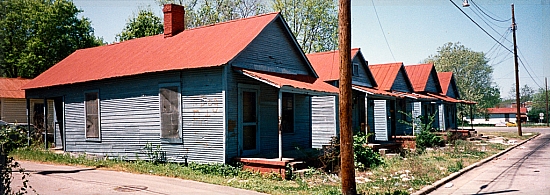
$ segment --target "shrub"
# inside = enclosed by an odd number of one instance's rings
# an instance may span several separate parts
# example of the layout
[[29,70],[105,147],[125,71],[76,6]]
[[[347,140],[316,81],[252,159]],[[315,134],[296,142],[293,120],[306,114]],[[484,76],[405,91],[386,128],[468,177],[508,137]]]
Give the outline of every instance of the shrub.
[[[0,129],[0,163],[1,173],[0,175],[2,183],[0,187],[0,194],[23,194],[27,193],[27,189],[32,187],[27,185],[29,180],[25,179],[29,176],[29,173],[25,173],[20,166],[20,164],[15,161],[13,157],[9,156],[9,153],[23,146],[26,139],[26,133],[25,129],[12,126],[2,126]],[[11,187],[12,173],[15,169],[22,174],[23,187],[14,192]]]
[[365,144],[367,144],[368,136],[370,135],[365,135],[365,134],[361,132],[356,135],[353,136],[353,146],[355,165],[356,168],[364,170],[364,169],[369,168],[375,167],[379,165],[383,164],[383,160],[381,156]]
[[441,138],[432,133],[432,127],[435,120],[435,116],[437,115],[437,112],[427,117],[427,123],[423,123],[424,116],[421,115],[415,118],[412,114],[399,111],[403,114],[407,115],[408,118],[413,118],[412,122],[410,121],[399,120],[400,123],[406,124],[412,126],[417,133],[415,141],[417,150],[421,152],[425,151],[426,148],[431,147],[440,146],[444,143]]

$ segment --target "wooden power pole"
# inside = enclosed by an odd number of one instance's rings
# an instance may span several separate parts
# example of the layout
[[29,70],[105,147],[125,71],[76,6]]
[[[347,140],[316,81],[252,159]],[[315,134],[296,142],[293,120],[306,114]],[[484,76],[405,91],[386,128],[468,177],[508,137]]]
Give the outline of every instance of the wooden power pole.
[[548,128],[549,126],[549,120],[548,120],[549,118],[548,113],[549,115],[549,110],[548,93],[548,86],[547,77],[545,77],[545,95],[546,111],[546,124]]
[[521,110],[520,98],[519,79],[518,58],[517,52],[516,35],[516,28],[514,10],[514,4],[511,4],[512,14],[512,23],[513,39],[514,49],[513,47],[514,54],[515,74],[515,78],[516,84],[515,89],[516,87],[516,106],[517,110],[516,115],[516,122],[518,130],[518,135],[522,137],[521,120],[521,115],[520,108]]
[[338,40],[340,68],[339,97],[340,136],[341,164],[340,174],[342,185],[342,194],[347,195],[352,195],[356,194],[355,174],[353,150],[353,136],[351,120],[352,102],[352,92],[351,81],[352,77],[351,66],[351,0],[339,0],[339,17],[338,28],[339,38]]

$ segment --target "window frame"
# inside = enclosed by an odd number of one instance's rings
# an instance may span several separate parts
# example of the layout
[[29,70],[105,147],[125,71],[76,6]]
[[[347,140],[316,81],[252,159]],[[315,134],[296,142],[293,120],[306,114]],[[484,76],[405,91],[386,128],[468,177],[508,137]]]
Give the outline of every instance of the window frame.
[[[86,90],[88,91],[84,91],[84,102],[83,100],[84,108],[84,136],[87,142],[88,141],[97,142],[101,142],[102,135],[101,126],[101,104],[100,91],[98,90]],[[97,119],[98,133],[98,137],[88,137],[87,132],[87,114],[88,116],[87,110],[87,106],[86,104],[87,100],[86,96],[89,94],[93,94],[91,93],[96,93],[97,95]]]
[[[281,128],[281,132],[284,134],[294,134],[296,130],[296,122],[295,124],[296,118],[296,100],[295,95],[294,93],[286,92],[282,92],[281,99],[282,104],[281,107],[282,111],[281,115],[282,120],[281,123],[282,127]],[[284,100],[285,94],[289,94],[291,96],[286,96],[292,98],[292,121],[291,120],[292,131],[289,131],[284,128],[283,124],[286,120],[285,119],[285,106],[286,102]]]
[[[158,85],[159,115],[159,138],[162,144],[163,143],[183,143],[183,136],[182,115],[182,107],[181,84],[178,82],[173,82],[171,83],[162,83]],[[163,136],[162,113],[162,102],[163,104],[161,93],[161,89],[166,88],[172,88],[170,87],[175,87],[178,89],[177,94],[178,104],[177,108],[178,112],[178,138],[165,138],[161,136]]]
[[359,63],[354,62],[353,64],[352,62],[352,76],[358,76],[359,74]]

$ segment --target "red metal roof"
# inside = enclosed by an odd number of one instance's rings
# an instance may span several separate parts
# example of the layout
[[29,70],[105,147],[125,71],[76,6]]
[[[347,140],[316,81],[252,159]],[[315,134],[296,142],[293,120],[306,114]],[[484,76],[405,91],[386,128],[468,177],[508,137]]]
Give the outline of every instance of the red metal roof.
[[439,84],[440,86],[439,81],[440,82],[438,78],[434,67],[433,64],[418,64],[416,65],[409,65],[405,66],[405,68],[413,87],[415,92],[423,92],[426,90],[426,86],[428,82],[430,74],[434,73],[434,81],[437,87]]
[[[488,113],[493,114],[513,114],[517,113],[517,108],[488,108],[487,107]],[[527,108],[523,107],[519,109],[521,114],[526,114],[527,112]]]
[[[334,50],[336,51],[331,51],[316,53],[309,54],[306,56],[319,76],[323,81],[330,81],[339,80],[339,72],[340,68],[339,59],[339,50]],[[351,51],[351,57],[352,59],[356,56],[360,49],[358,48],[353,48]]]
[[21,87],[31,81],[31,79],[13,78],[0,78],[0,98],[25,98],[25,91],[21,89]]
[[164,34],[140,38],[104,46],[78,50],[37,77],[22,88],[26,89],[37,88],[75,83],[154,72],[218,66],[224,65],[236,56],[271,22],[279,16],[278,12],[262,15],[205,26],[186,30],[172,37],[164,38]]
[[394,82],[397,76],[399,71],[403,65],[403,63],[401,62],[394,62],[396,63],[377,64],[369,65],[369,68],[374,77],[376,82],[378,85],[378,89],[383,90],[389,91],[393,85]]
[[450,86],[451,80],[453,76],[453,73],[451,72],[440,72],[439,71],[438,76],[440,83],[440,85],[442,89],[442,94],[447,94],[448,90]]
[[340,90],[338,88],[326,83],[321,79],[309,76],[301,75],[288,75],[273,73],[268,73],[249,70],[245,69],[240,69],[244,74],[252,78],[257,79],[261,81],[276,87],[279,88],[285,87],[285,86],[297,89],[310,90],[320,92],[337,94]]

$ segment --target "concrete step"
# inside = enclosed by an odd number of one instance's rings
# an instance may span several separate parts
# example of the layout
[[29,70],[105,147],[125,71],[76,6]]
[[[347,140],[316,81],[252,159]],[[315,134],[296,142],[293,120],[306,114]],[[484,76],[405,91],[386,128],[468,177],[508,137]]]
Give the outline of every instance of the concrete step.
[[289,162],[288,164],[293,172],[299,170],[306,169],[308,168],[305,162],[301,161],[292,161],[294,162]]

